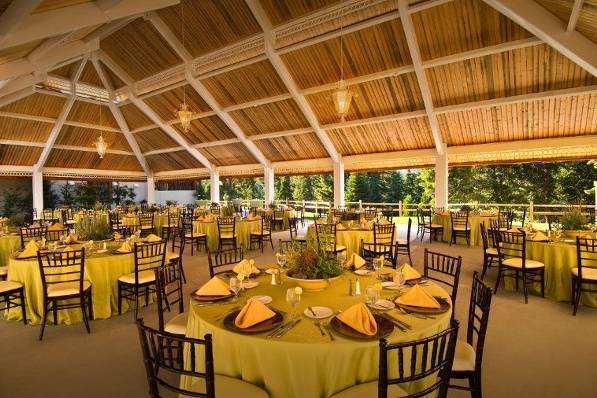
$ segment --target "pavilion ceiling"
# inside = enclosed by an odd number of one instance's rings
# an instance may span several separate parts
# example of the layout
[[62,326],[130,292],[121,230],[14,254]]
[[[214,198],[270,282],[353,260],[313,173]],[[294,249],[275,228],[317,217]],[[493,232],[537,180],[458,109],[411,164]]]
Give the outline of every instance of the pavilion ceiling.
[[[397,0],[184,0],[184,48],[182,44],[180,0],[123,0],[105,15],[115,14],[114,19],[90,18],[59,35],[31,32],[32,41],[23,42],[13,37],[31,18],[99,7],[93,0],[43,0],[4,36],[0,35],[0,170],[2,165],[122,171],[124,175],[150,169],[159,178],[171,178],[172,171],[179,175],[206,175],[209,168],[218,168],[221,175],[260,175],[264,163],[271,163],[279,174],[331,171],[333,157],[341,156],[348,170],[359,170],[414,167],[433,164],[438,141],[447,145],[450,164],[597,157],[597,149],[583,148],[597,145],[597,77],[501,13],[482,0],[410,0],[408,15],[399,15]],[[556,21],[597,51],[597,1],[554,0],[536,0],[536,6],[545,8]],[[340,77],[340,31],[343,38],[344,76],[356,96],[344,122],[339,121],[331,96]],[[425,82],[424,90],[412,59],[403,19],[411,19]],[[189,131],[183,131],[174,113],[184,100],[195,113]],[[108,154],[101,160],[92,147],[100,132],[109,144]],[[508,142],[541,143],[544,147],[515,152]],[[0,0],[0,14],[13,4]],[[46,157],[41,152],[48,141],[53,145]],[[433,107],[425,106],[427,92]],[[428,121],[437,119],[438,131]],[[569,138],[570,146],[556,140]]]

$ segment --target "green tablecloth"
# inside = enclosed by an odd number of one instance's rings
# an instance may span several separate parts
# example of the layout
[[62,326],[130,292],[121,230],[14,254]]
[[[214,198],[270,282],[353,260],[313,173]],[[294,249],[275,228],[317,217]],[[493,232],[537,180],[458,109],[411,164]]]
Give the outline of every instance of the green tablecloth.
[[[117,301],[118,293],[117,280],[120,276],[134,271],[134,261],[133,254],[114,255],[110,254],[95,254],[85,258],[85,276],[92,284],[92,292],[94,319],[106,319],[117,314]],[[40,324],[43,312],[43,288],[37,259],[25,260],[10,258],[9,263],[8,280],[21,282],[25,287],[26,308],[28,320],[32,324]],[[76,309],[58,311],[58,322],[62,324],[71,324],[81,322],[82,318],[80,310]],[[21,320],[21,309],[10,309],[7,317],[11,320]],[[123,311],[128,310],[128,303],[124,299],[123,304]],[[107,247],[111,250],[117,248],[120,244],[112,244]],[[47,321],[52,322],[51,315]]]
[[0,266],[8,266],[9,260],[12,254],[21,248],[21,241],[19,235],[5,235],[0,237]]
[[[470,244],[473,246],[482,246],[483,242],[482,240],[480,224],[484,221],[486,228],[490,229],[490,220],[497,219],[497,216],[489,216],[473,215],[469,215],[470,239]],[[432,222],[443,226],[442,242],[450,242],[451,236],[451,220],[450,215],[437,214],[433,216]],[[457,240],[458,243],[465,243],[464,238],[459,237]]]
[[[354,253],[358,254],[361,240],[362,238],[366,242],[373,242],[373,230],[353,229],[348,229],[346,230],[337,230],[336,235],[336,239],[337,245],[346,246],[346,252],[348,258]],[[317,238],[314,224],[312,224],[308,227],[306,236],[307,244],[312,247],[317,247]]]
[[[553,243],[527,242],[527,258],[539,261],[545,263],[545,296],[557,301],[571,301],[572,297],[571,286],[571,269],[577,267],[576,246],[570,243]],[[584,292],[581,297],[581,304],[586,306],[597,307],[597,293],[588,293]],[[511,278],[505,278],[505,285],[508,290],[515,290],[515,281]],[[530,289],[539,295],[540,292],[540,284],[536,283]],[[523,281],[519,281],[521,288]]]
[[[266,389],[272,398],[307,397],[311,398],[326,397],[352,385],[377,379],[379,350],[377,340],[363,341],[344,338],[336,333],[336,341],[330,342],[329,338],[321,336],[318,328],[306,317],[293,329],[280,339],[266,339],[266,334],[244,335],[229,331],[223,327],[222,321],[214,320],[218,315],[229,310],[234,304],[202,307],[191,303],[187,331],[189,337],[200,338],[211,332],[213,339],[215,369],[216,373],[241,379]],[[308,306],[321,305],[343,310],[356,303],[364,301],[364,296],[348,296],[348,278],[344,276],[322,292],[304,292],[297,311],[302,312]],[[430,336],[446,328],[450,320],[450,312],[439,315],[434,319],[421,320],[410,316],[402,316],[393,310],[392,314],[413,326],[411,331],[402,332],[397,329],[387,338],[391,342],[408,341]],[[270,295],[273,299],[271,306],[289,313],[291,309],[285,300],[286,289],[295,286],[285,280],[282,286],[269,285],[269,274],[257,279],[261,285],[242,293],[241,305],[247,297],[260,294]],[[425,286],[431,294],[449,297],[443,289],[436,285]],[[367,286],[375,282],[373,278],[360,277],[362,292]],[[397,292],[383,290],[381,296],[386,299],[395,296]],[[417,385],[403,387],[409,389],[418,389],[432,380],[428,379]],[[396,373],[396,361],[390,359],[390,373]],[[193,381],[189,378],[183,378],[182,385],[188,387]]]
[[[235,228],[236,228],[237,244],[240,248],[241,243],[245,249],[249,249],[250,237],[250,233],[260,231],[261,227],[261,219],[249,221],[247,220],[237,220]],[[194,221],[193,224],[194,232],[199,233],[203,233],[207,235],[208,247],[210,251],[217,251],[219,243],[217,221],[206,222],[200,221]]]

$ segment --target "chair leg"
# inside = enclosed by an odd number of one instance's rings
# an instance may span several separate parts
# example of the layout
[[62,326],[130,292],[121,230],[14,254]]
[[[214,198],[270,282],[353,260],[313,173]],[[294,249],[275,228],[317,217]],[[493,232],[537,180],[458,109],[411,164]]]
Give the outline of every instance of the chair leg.
[[494,294],[497,294],[498,288],[499,288],[500,280],[502,277],[502,266],[500,265],[498,265],[498,273],[494,290]]
[[269,238],[269,239],[272,250],[274,250],[274,247],[272,237],[270,233]]
[[58,302],[54,301],[52,303],[53,320],[53,324],[56,325],[58,324],[58,316],[57,303]]
[[21,289],[19,293],[21,305],[23,321],[24,324],[27,325],[27,318],[25,304],[25,299],[23,289]]
[[89,319],[92,320],[94,319],[93,305],[92,294],[92,290],[90,287],[88,294],[89,295],[88,299],[88,303]]
[[476,375],[469,378],[469,384],[472,398],[482,398],[481,378],[480,375]]
[[122,313],[122,287],[120,283],[118,283],[118,314],[121,315]]
[[573,281],[575,281],[575,291],[573,297],[573,315],[575,316],[577,312],[579,305],[582,289],[582,285],[581,281],[577,278],[573,278]]
[[523,285],[523,289],[525,301],[525,304],[528,304],[528,291],[527,278],[527,274],[524,270],[522,273]]
[[488,266],[489,257],[486,255],[484,255],[483,266],[482,272],[480,278],[482,281],[486,273],[487,269],[489,265]]
[[47,320],[48,310],[48,303],[45,299],[44,301],[43,318],[41,326],[40,334],[39,338],[40,342],[43,338],[45,328]]
[[80,297],[80,306],[82,314],[84,325],[86,329],[88,334],[90,333],[89,321],[88,320],[86,309],[86,303],[85,301],[86,293],[82,293]]
[[541,294],[544,299],[545,296],[545,292],[544,275],[544,269],[545,268],[541,269]]

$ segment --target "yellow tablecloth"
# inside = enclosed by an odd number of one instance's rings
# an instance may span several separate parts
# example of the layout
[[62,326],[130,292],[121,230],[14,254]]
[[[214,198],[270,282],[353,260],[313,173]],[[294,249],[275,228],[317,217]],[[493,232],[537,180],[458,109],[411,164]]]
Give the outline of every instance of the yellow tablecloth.
[[[243,220],[237,220],[235,228],[236,228],[237,243],[238,247],[242,244],[245,249],[249,249],[250,237],[250,233],[260,231],[261,227],[261,220],[255,220],[251,221]],[[217,251],[219,242],[217,222],[215,221],[210,222],[194,221],[193,224],[194,232],[199,233],[203,233],[207,235],[208,247],[210,251]]]
[[[484,216],[469,214],[470,238],[470,244],[473,246],[480,246],[483,244],[480,225],[484,221],[486,228],[490,229],[490,220],[497,219],[497,216]],[[433,216],[432,222],[443,226],[443,230],[442,241],[446,242],[450,242],[451,236],[451,220],[450,215],[445,215],[437,214]],[[457,238],[457,243],[465,243],[464,238]]]
[[7,266],[10,258],[12,254],[21,248],[21,241],[19,235],[5,235],[0,237],[0,266]]
[[[362,238],[366,242],[373,242],[373,230],[351,229],[347,229],[345,230],[338,230],[336,235],[337,245],[347,246],[346,253],[348,258],[354,253],[358,254],[361,240]],[[307,244],[312,247],[317,248],[317,238],[314,224],[312,224],[308,227],[306,236],[307,238]]]
[[[378,340],[363,341],[344,338],[335,332],[336,341],[330,342],[329,338],[321,336],[318,328],[306,317],[293,329],[280,339],[266,339],[266,333],[251,335],[243,335],[224,329],[222,321],[214,320],[219,314],[227,312],[236,303],[202,307],[191,303],[187,331],[188,337],[201,338],[208,333],[212,334],[214,351],[215,373],[242,379],[266,389],[272,398],[308,397],[312,398],[327,397],[354,384],[376,380],[378,375]],[[321,305],[343,310],[356,303],[364,301],[364,296],[348,296],[348,277],[342,277],[322,292],[304,292],[297,311],[301,312],[308,306]],[[443,330],[449,325],[451,311],[429,319],[422,320],[409,316],[401,316],[395,310],[391,314],[412,325],[412,331],[403,332],[397,329],[387,338],[391,342],[408,341],[430,336]],[[269,274],[257,279],[260,285],[243,293],[241,300],[254,295],[265,294],[274,298],[270,306],[289,313],[291,309],[285,300],[286,289],[295,286],[285,281],[281,286],[269,285]],[[425,287],[430,293],[448,298],[448,294],[436,284]],[[375,282],[373,278],[360,277],[362,291]],[[397,292],[383,290],[381,296],[386,299],[395,296]],[[396,373],[396,360],[390,360],[390,373]],[[187,386],[192,383],[192,379],[183,377],[182,384]],[[414,386],[403,386],[408,389],[420,389],[422,384]]]
[[[571,269],[577,267],[576,248],[575,244],[565,243],[553,243],[527,242],[527,258],[539,261],[545,263],[545,296],[557,301],[571,301],[572,297],[571,286]],[[586,306],[597,307],[597,293],[588,293],[584,292],[581,297],[581,304]],[[515,290],[515,281],[511,278],[506,278],[506,288],[510,290]],[[539,295],[540,292],[540,284],[536,283],[530,289]],[[521,288],[523,281],[519,281]]]
[[[85,258],[85,276],[92,284],[92,292],[94,319],[106,319],[117,314],[117,301],[118,293],[117,280],[120,276],[134,271],[134,261],[133,254],[116,255],[112,254],[95,254]],[[37,259],[23,260],[18,260],[13,257],[9,261],[8,279],[23,283],[25,290],[26,308],[28,320],[32,324],[40,324],[43,311],[43,288]],[[77,308],[58,311],[58,322],[62,324],[70,324],[82,322],[81,312]],[[9,311],[7,318],[11,320],[21,320],[21,309],[17,308]],[[128,303],[123,299],[123,312],[128,309]],[[117,248],[117,244],[108,245],[109,252],[113,249]],[[47,320],[52,323],[52,315]]]

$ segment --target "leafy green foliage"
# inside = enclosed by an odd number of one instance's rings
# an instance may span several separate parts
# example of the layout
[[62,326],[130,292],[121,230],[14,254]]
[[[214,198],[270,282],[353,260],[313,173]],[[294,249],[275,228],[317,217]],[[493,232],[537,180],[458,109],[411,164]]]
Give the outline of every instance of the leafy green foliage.
[[286,252],[287,262],[289,268],[288,275],[292,277],[304,279],[325,279],[337,276],[342,273],[342,267],[336,256],[332,254],[323,252],[318,252],[311,247],[303,248],[299,246],[293,246]]
[[584,216],[581,211],[579,207],[572,207],[567,209],[561,217],[560,222],[563,230],[579,230],[584,228],[588,221],[587,217]]
[[96,216],[98,217],[90,217],[86,216],[81,218],[75,227],[76,234],[80,240],[103,240],[108,239],[111,235],[111,228],[109,224],[104,217]]

